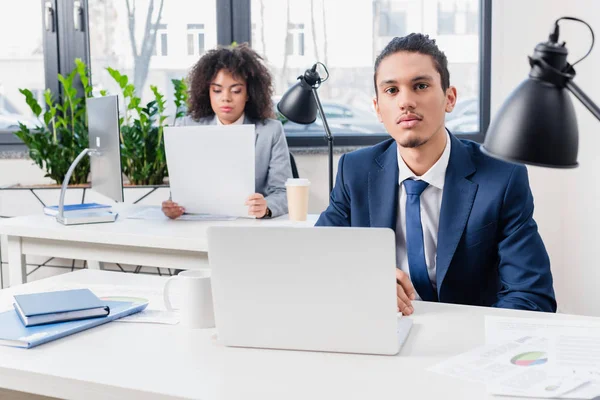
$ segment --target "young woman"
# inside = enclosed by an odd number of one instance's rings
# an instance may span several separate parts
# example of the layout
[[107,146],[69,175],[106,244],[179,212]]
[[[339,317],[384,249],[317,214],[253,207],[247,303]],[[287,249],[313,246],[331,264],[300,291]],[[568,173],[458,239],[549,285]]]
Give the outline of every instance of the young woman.
[[[233,47],[223,47],[208,51],[194,66],[189,76],[189,106],[188,115],[178,124],[183,126],[202,125],[256,124],[255,164],[255,192],[246,199],[241,199],[248,207],[248,214],[260,218],[274,217],[287,213],[287,205],[285,181],[292,176],[288,149],[282,124],[273,118],[273,109],[271,97],[273,91],[271,75],[258,54],[243,43]],[[171,218],[177,218],[185,212],[184,206],[168,200],[162,203],[163,213]]]

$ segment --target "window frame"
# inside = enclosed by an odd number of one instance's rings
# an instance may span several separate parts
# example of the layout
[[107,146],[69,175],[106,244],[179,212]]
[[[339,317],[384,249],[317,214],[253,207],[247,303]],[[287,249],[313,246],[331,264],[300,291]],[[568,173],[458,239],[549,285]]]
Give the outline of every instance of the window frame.
[[162,23],[155,27],[156,31],[156,35],[155,44],[153,48],[152,57],[168,57],[168,25],[163,23]]
[[[205,51],[205,24],[201,23],[196,24],[187,24],[186,35],[187,35],[186,39],[187,55],[190,56],[198,56]],[[192,48],[192,52],[190,54],[190,43]],[[202,42],[202,46],[200,46],[200,42]],[[199,38],[202,37],[202,40]]]
[[[53,7],[54,12],[53,17],[54,31],[46,31],[44,22],[40,25],[43,32],[45,87],[55,93],[61,93],[57,77],[58,73],[68,75],[75,67],[74,60],[79,57],[88,65],[90,64],[89,37],[88,0],[39,0],[43,11],[48,3]],[[479,122],[480,130],[476,133],[456,136],[479,142],[483,142],[490,119],[491,61],[491,0],[479,0]],[[234,42],[241,43],[246,42],[251,43],[251,0],[215,0],[217,20],[217,44],[228,45]],[[334,138],[334,146],[362,146],[373,145],[389,138],[388,134],[359,135],[354,134],[336,134]],[[287,140],[289,147],[327,147],[327,142],[324,136],[308,135],[288,135]],[[26,147],[13,133],[0,131],[0,150],[25,151]],[[73,14],[75,1],[79,1],[82,8],[81,30],[75,30]]]

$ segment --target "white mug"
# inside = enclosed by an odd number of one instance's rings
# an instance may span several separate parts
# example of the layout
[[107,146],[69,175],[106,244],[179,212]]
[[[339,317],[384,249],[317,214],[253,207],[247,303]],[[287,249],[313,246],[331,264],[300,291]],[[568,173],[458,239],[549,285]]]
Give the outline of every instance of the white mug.
[[180,297],[181,303],[179,308],[180,312],[180,325],[191,328],[211,328],[215,327],[213,303],[210,276],[210,270],[188,270],[180,272],[179,274],[168,279],[165,284],[163,293],[165,306],[169,311],[173,311],[169,296],[170,290],[172,283],[176,281],[180,285],[181,295]]

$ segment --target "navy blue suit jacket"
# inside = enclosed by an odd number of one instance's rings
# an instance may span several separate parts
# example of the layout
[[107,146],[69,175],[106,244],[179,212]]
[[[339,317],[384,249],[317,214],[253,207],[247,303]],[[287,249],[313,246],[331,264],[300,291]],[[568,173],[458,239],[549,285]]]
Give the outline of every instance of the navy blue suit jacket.
[[[534,206],[526,168],[521,165],[511,164],[486,156],[481,152],[477,143],[458,139],[451,135],[451,152],[446,174],[439,224],[437,250],[437,289],[440,302],[555,312],[556,305],[549,259],[533,217]],[[329,206],[320,216],[316,226],[386,227],[395,230],[399,202],[397,144],[391,139],[371,147],[346,154],[340,158],[336,182]]]

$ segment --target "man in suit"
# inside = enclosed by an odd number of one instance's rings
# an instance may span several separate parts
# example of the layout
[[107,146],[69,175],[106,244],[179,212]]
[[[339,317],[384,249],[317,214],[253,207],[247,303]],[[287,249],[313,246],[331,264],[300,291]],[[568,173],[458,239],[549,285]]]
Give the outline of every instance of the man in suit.
[[445,113],[452,111],[457,99],[457,90],[450,85],[446,56],[429,37],[421,34],[411,34],[405,37],[393,39],[376,59],[374,76],[375,92],[374,105],[379,118],[392,138],[374,146],[343,155],[340,159],[335,187],[331,195],[330,205],[320,216],[317,226],[387,227],[395,230],[397,253],[397,299],[399,312],[409,315],[414,311],[412,301],[416,299],[452,303],[555,312],[556,305],[549,259],[533,217],[533,200],[525,167],[491,158],[481,153],[478,144],[468,140],[459,140],[444,128]]

